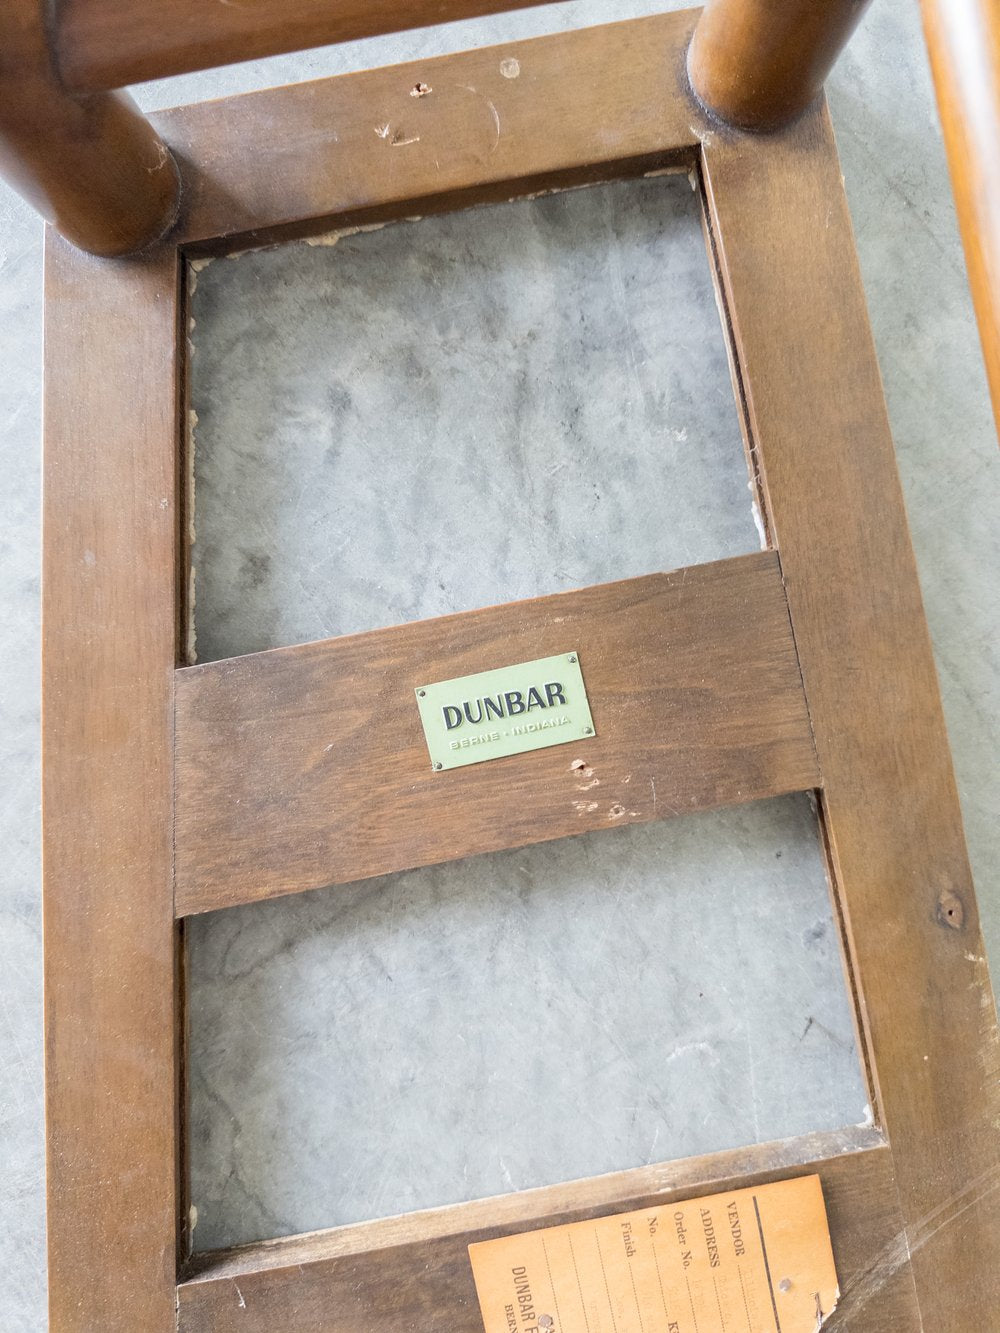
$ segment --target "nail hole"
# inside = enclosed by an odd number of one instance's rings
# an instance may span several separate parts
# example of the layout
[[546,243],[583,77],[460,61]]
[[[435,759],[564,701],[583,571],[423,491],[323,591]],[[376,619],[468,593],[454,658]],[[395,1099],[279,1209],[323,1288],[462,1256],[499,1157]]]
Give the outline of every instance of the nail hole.
[[962,899],[953,891],[949,889],[941,893],[938,901],[937,914],[939,923],[952,929],[959,930],[963,928],[965,911]]

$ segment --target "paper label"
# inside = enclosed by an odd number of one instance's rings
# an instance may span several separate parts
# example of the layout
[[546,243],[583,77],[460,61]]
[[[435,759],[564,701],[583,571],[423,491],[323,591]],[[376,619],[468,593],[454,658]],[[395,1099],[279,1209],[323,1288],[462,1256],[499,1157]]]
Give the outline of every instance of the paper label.
[[468,1246],[486,1333],[814,1333],[835,1307],[839,1292],[820,1180],[814,1175],[511,1236]]

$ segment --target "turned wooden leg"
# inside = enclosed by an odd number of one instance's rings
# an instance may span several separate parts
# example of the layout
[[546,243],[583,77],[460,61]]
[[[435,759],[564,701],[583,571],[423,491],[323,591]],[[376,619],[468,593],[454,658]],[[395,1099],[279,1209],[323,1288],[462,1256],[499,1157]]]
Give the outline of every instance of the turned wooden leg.
[[1000,432],[1000,10],[994,0],[923,0],[924,22],[969,278],[979,327],[997,427]]
[[61,86],[49,52],[41,0],[4,0],[0,7],[0,173],[73,244],[95,254],[109,256],[137,251],[167,232],[178,211],[179,179],[176,165],[164,144],[127,94],[110,92],[74,97]]
[[721,120],[746,129],[771,129],[785,123],[803,111],[819,93],[827,75],[870,0],[707,0],[690,48],[688,65],[692,88],[704,105]]

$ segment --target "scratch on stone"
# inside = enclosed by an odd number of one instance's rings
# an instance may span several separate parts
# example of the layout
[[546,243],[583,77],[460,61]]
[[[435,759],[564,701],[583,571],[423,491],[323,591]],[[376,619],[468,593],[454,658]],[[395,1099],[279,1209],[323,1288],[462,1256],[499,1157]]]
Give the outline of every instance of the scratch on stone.
[[682,1056],[695,1052],[708,1055],[718,1064],[718,1053],[710,1042],[703,1040],[694,1040],[680,1043],[667,1053],[664,1063],[669,1063]]
[[242,1293],[238,1285],[234,1280],[233,1284],[238,1295],[239,1307],[245,1310],[247,1307]]

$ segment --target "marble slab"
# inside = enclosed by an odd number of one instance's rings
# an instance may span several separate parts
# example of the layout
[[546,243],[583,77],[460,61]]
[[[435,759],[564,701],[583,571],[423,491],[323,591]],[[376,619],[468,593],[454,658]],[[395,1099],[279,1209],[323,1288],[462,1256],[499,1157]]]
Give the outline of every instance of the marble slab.
[[[486,857],[194,919],[190,922],[192,1191],[199,1249],[307,1230],[865,1120],[867,1110],[812,807],[805,795]],[[759,546],[728,366],[695,198],[684,175],[597,187],[215,260],[198,273],[192,308],[198,659],[206,660],[750,552]]]
[[866,1120],[868,1112],[808,797],[803,796],[577,838],[192,919],[190,964],[192,1197],[198,1209],[197,1248],[208,1248],[386,1215]]
[[214,261],[199,273],[193,303],[192,403],[195,409],[197,638],[199,660],[387,625],[758,550],[737,416],[696,203],[685,175],[669,175],[490,207]]

